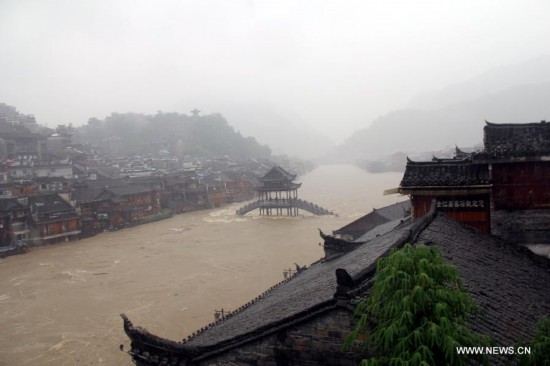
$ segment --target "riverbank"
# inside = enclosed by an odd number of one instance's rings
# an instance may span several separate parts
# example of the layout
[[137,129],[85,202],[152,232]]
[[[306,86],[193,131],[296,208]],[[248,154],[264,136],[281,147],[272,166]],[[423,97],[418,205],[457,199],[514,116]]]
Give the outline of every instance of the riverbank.
[[352,166],[330,166],[320,168],[302,177],[303,188],[302,197],[335,211],[340,216],[263,217],[256,215],[236,216],[235,211],[241,204],[231,204],[219,209],[189,212],[150,224],[137,226],[76,241],[35,248],[23,256],[0,259],[0,325],[4,331],[0,335],[0,365],[128,365],[129,356],[117,349],[120,344],[130,347],[119,314],[124,312],[136,323],[163,337],[179,340],[214,320],[214,310],[234,310],[282,280],[284,270],[298,265],[308,265],[322,257],[323,253],[317,228],[329,233],[372,210],[395,202],[396,197],[382,196],[382,191],[399,182],[400,175],[370,175]]

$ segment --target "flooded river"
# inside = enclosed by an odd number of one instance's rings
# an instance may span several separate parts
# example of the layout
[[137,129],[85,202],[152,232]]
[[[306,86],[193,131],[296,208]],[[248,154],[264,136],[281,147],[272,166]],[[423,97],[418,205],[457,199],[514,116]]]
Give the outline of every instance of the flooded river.
[[28,254],[0,259],[0,365],[132,365],[130,357],[117,349],[120,344],[130,347],[119,314],[126,313],[133,322],[162,337],[179,340],[213,320],[214,310],[232,310],[255,297],[272,285],[283,280],[283,269],[309,264],[323,256],[317,227],[328,233],[379,207],[405,199],[396,195],[382,196],[383,189],[397,187],[402,173],[369,174],[353,166],[322,166],[296,180],[303,183],[299,196],[335,212],[338,216],[261,217],[253,214],[241,217],[234,214],[240,203],[217,209],[183,214],[159,222],[114,232],[107,232],[84,240],[33,249]]

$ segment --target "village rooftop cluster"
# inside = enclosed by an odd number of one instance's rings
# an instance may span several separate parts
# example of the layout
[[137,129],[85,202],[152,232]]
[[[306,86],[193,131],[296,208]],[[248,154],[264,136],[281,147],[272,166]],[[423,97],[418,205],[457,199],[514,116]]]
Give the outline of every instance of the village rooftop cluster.
[[[174,214],[222,206],[229,203],[252,199],[257,179],[268,171],[274,163],[266,159],[235,160],[227,156],[213,159],[204,157],[187,156],[182,159],[171,155],[167,149],[160,150],[155,156],[121,156],[115,139],[106,139],[100,147],[82,143],[71,126],[61,125],[53,131],[36,123],[34,117],[27,115],[18,115],[16,120],[0,115],[0,224],[2,228],[0,238],[0,249],[1,255],[19,252],[26,248],[25,244],[36,245],[78,239],[94,235],[105,230],[114,230],[167,218]],[[292,171],[301,171],[304,167],[285,160],[279,163],[285,164]]]

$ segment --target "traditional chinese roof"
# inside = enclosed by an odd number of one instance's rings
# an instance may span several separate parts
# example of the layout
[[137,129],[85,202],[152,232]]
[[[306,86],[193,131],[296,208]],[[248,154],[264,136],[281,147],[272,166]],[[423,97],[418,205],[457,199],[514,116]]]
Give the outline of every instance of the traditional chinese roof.
[[470,159],[460,160],[452,160],[450,159],[426,162],[415,162],[408,159],[405,173],[400,185],[401,188],[453,187],[481,186],[490,184],[489,172],[487,164],[479,164],[473,163]]
[[363,243],[368,242],[391,231],[401,224],[402,224],[411,218],[403,218],[399,219],[396,219],[377,226],[359,237],[354,241]]
[[260,184],[256,189],[259,191],[290,190],[297,189],[301,187],[301,183],[291,182],[296,178],[296,174],[291,174],[279,166],[274,166],[271,170],[266,173],[263,177],[259,178]]
[[472,156],[473,154],[473,152],[466,152],[462,150],[457,146],[455,148],[455,158],[458,159],[464,159]]
[[[124,328],[132,340],[132,352],[139,357],[141,351],[151,355],[172,357],[173,365],[183,360],[192,361],[206,358],[271,334],[302,319],[311,319],[339,306],[338,294],[344,292],[347,299],[362,299],[370,291],[377,259],[387,254],[391,248],[398,248],[408,242],[438,246],[447,262],[457,267],[465,287],[481,310],[469,324],[473,330],[492,336],[498,346],[507,346],[529,341],[535,332],[535,325],[541,316],[550,314],[550,294],[547,290],[547,284],[550,280],[550,260],[536,255],[525,248],[508,243],[459,223],[445,216],[433,212],[413,224],[401,225],[332,260],[317,262],[267,291],[220,321],[210,324],[182,342],[173,342],[152,335],[142,328],[136,327],[125,317]],[[503,359],[495,358],[493,363],[503,363]]]
[[57,194],[45,194],[43,195],[29,196],[28,198],[30,207],[33,214],[33,218],[36,223],[42,223],[59,221],[71,219],[79,217],[72,206],[68,203],[60,196]]
[[352,251],[330,260],[314,262],[308,269],[302,269],[295,275],[274,286],[256,298],[230,314],[223,320],[210,324],[182,342],[177,343],[159,338],[138,327],[134,327],[129,321],[125,320],[125,330],[132,339],[134,350],[162,353],[168,349],[184,358],[198,358],[230,348],[262,336],[281,326],[287,325],[291,322],[325,312],[338,306],[338,300],[335,296],[340,285],[335,274],[339,270],[343,269],[357,281],[372,277],[376,267],[376,260],[392,248],[403,244],[410,239],[412,224],[404,225],[376,238]]
[[17,198],[0,198],[0,212],[8,212],[16,210],[23,210],[27,208],[25,205],[21,204]]
[[156,190],[147,186],[141,185],[127,185],[125,186],[109,187],[105,187],[105,189],[95,197],[95,200],[110,200],[114,202],[121,202],[130,196],[137,194],[142,194],[152,192]]
[[391,220],[380,214],[377,211],[373,211],[344,226],[339,229],[333,231],[333,235],[349,235],[353,237],[357,237],[363,234],[369,230],[377,226],[385,223]]
[[356,249],[365,242],[350,241],[335,237],[330,235],[325,235],[319,228],[320,236],[324,241],[323,245],[326,259],[331,259],[335,257],[344,253],[350,252]]
[[550,123],[542,121],[538,123],[512,124],[498,124],[487,122],[484,128],[484,152],[479,156],[491,159],[522,158],[534,158],[544,156],[550,156]]
[[410,215],[410,200],[397,203],[378,209],[373,209],[373,211],[346,225],[337,230],[333,231],[333,235],[349,235],[357,237],[363,234],[369,230],[377,226],[396,219],[400,219],[408,216],[407,211]]
[[106,198],[97,198],[104,190],[104,188],[87,187],[83,188],[73,189],[71,193],[71,200],[78,202],[76,203],[92,202],[106,200]]
[[40,183],[62,182],[66,182],[69,180],[68,179],[62,176],[49,176],[45,177],[35,177],[33,178],[33,182]]
[[291,174],[285,170],[281,167],[276,165],[267,172],[263,177],[259,178],[260,181],[265,182],[272,182],[291,181],[295,179],[296,178],[296,174]]
[[542,316],[550,314],[550,293],[547,286],[550,281],[550,259],[536,255],[524,247],[506,242],[494,236],[489,235],[461,224],[443,215],[438,215],[418,237],[418,241],[438,246],[447,262],[456,266],[467,290],[481,310],[470,323],[470,327],[475,331],[492,336],[498,346],[513,345],[520,341],[526,344],[530,341],[536,329],[536,323]]
[[407,201],[403,201],[377,209],[373,209],[373,211],[386,218],[389,220],[402,219],[410,214],[410,200],[405,200]]
[[227,341],[235,337],[242,336],[280,322],[328,302],[333,302],[337,287],[335,272],[337,268],[344,268],[352,277],[359,277],[362,271],[372,266],[374,268],[376,259],[385,254],[388,250],[408,237],[410,226],[404,226],[374,240],[369,243],[330,261],[318,261],[305,270],[299,273],[281,286],[277,286],[269,290],[240,311],[218,324],[204,331],[184,343],[191,346],[198,346],[215,345],[221,342]]

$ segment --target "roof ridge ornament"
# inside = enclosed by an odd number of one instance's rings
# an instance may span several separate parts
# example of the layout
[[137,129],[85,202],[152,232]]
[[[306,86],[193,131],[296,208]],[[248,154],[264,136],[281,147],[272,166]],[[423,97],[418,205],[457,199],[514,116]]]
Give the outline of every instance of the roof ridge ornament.
[[346,269],[342,268],[337,268],[335,271],[337,285],[336,292],[334,295],[335,298],[340,299],[346,299],[350,298],[349,291],[356,286],[356,282],[347,271]]

